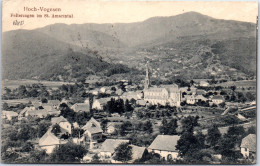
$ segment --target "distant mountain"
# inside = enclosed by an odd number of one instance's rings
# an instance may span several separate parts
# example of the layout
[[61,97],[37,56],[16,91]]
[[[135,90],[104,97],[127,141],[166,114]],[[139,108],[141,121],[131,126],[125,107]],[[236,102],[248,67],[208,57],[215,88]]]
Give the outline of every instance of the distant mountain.
[[[135,66],[146,56],[153,54],[153,58],[157,56],[159,59],[163,53],[169,58],[175,59],[175,55],[190,55],[183,59],[183,65],[189,65],[187,58],[192,58],[189,56],[196,56],[200,47],[208,47],[211,53],[218,56],[221,64],[233,67],[244,72],[256,72],[256,63],[254,63],[256,59],[256,24],[236,21],[215,19],[195,12],[189,12],[180,15],[168,17],[157,17],[151,18],[142,22],[130,23],[102,24],[85,24],[77,25],[55,24],[32,30],[21,30],[5,32],[3,35],[3,68],[4,66],[3,78],[28,78],[43,74],[47,69],[58,73],[58,70],[54,70],[54,66],[64,64],[72,61],[66,60],[66,56],[71,53],[83,56],[87,56],[97,60],[102,60],[102,63],[113,64],[118,62]],[[88,62],[88,58],[83,58],[84,62],[87,72],[91,71],[95,73],[100,71],[92,70],[92,66]],[[170,48],[174,51],[166,51],[162,49],[154,51],[158,47],[163,48]],[[138,54],[144,49],[151,54]],[[203,58],[199,58],[201,63],[206,63]],[[42,68],[40,73],[37,69]],[[207,67],[208,63],[202,66]]]
[[[20,30],[18,31],[12,31],[4,33],[3,38],[3,56],[2,60],[3,68],[3,78],[12,79],[22,79],[26,78],[29,79],[33,78],[47,80],[71,80],[91,74],[95,74],[98,73],[102,75],[107,74],[125,72],[129,71],[128,66],[114,64],[110,64],[104,61],[97,51],[93,51],[87,48],[83,48],[76,45],[72,45],[68,44],[39,32],[35,31]],[[114,71],[115,68],[121,71]]]

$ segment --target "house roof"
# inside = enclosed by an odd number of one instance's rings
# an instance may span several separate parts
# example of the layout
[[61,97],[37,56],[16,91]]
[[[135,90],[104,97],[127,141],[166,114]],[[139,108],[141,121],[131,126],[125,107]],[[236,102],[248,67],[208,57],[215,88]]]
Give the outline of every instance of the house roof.
[[90,107],[89,103],[75,103],[71,108],[76,112],[81,112],[79,111],[88,112],[90,111]]
[[198,95],[194,97],[198,100],[200,99],[205,101],[206,100],[208,99],[206,98],[205,97],[201,95]]
[[48,100],[48,104],[55,105],[59,105],[60,103],[60,101],[58,100]]
[[147,102],[148,101],[142,100],[137,100],[136,103],[142,106],[145,106]]
[[51,123],[54,124],[59,124],[61,122],[68,122],[67,119],[66,119],[62,116],[58,117],[54,117],[51,119]]
[[200,84],[210,84],[206,81],[200,81]]
[[47,116],[48,112],[47,111],[43,109],[44,110],[38,110],[28,111],[28,115],[35,116],[33,115],[42,116]]
[[52,145],[56,145],[60,144],[60,140],[52,133],[51,132],[49,129],[40,139],[39,142],[39,146],[45,146]]
[[96,99],[94,102],[96,101],[100,103],[101,105],[108,104],[106,103],[112,99],[110,98],[99,98],[101,99]]
[[116,139],[106,139],[103,143],[101,147],[101,150],[99,151],[104,152],[109,152],[113,154],[114,153],[116,148],[121,144],[124,143],[128,143],[129,141],[130,140]]
[[185,96],[187,100],[195,100],[195,96],[193,95],[187,95]]
[[174,135],[158,135],[152,143],[148,148],[151,149],[153,149],[165,151],[177,151],[175,146],[177,145],[177,142],[180,138],[180,136]]
[[223,96],[218,95],[214,95],[216,96],[213,96],[212,100],[224,100]]
[[38,101],[32,101],[32,105],[36,108],[38,108],[40,106],[40,102]]
[[249,135],[242,139],[241,146],[239,147],[243,148],[247,148],[250,150],[248,151],[256,152],[257,147],[256,144],[256,135],[254,134],[249,134]]
[[201,95],[206,94],[206,91],[205,90],[197,89],[196,92],[197,95]]
[[91,133],[91,134],[103,132],[103,129],[102,131],[101,126],[99,122],[97,121],[92,117],[86,124],[86,125],[83,126],[82,129]]
[[138,159],[142,158],[144,152],[146,148],[145,147],[141,147],[133,145],[129,145],[132,147],[132,159],[133,161]]
[[44,105],[43,108],[48,112],[55,111],[56,109],[49,105]]
[[13,111],[2,111],[2,115],[14,116],[18,116],[18,113],[17,113]]
[[151,92],[162,92],[165,88],[152,87],[150,88],[144,90],[144,91]]

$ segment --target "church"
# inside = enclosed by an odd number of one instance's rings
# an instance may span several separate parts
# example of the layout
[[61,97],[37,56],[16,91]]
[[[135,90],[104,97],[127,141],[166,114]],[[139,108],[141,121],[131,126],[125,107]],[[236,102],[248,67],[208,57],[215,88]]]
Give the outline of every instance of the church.
[[149,102],[150,104],[155,105],[159,104],[165,106],[167,105],[179,107],[181,102],[181,93],[178,87],[179,86],[175,84],[169,85],[162,85],[159,87],[152,87],[150,83],[150,77],[151,75],[149,67],[149,63],[147,61],[146,68],[146,74],[144,86],[144,100]]

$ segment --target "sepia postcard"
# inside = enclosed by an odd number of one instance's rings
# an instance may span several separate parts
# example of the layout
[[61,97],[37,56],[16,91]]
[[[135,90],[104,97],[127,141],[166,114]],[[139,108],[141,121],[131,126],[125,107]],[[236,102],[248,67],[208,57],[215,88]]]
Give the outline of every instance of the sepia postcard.
[[42,163],[79,164],[172,164],[208,164],[255,164],[257,160],[257,144],[256,140],[257,116],[256,100],[257,96],[257,36],[258,2],[190,1],[137,1],[93,0],[2,0],[2,29],[1,132],[1,163],[36,164]]

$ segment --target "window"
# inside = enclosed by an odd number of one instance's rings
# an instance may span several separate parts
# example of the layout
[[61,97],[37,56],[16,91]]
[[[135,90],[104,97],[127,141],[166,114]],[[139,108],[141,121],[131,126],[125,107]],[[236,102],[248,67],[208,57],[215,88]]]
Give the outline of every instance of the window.
[[168,160],[172,160],[172,155],[170,154],[167,155],[167,160],[170,161]]

